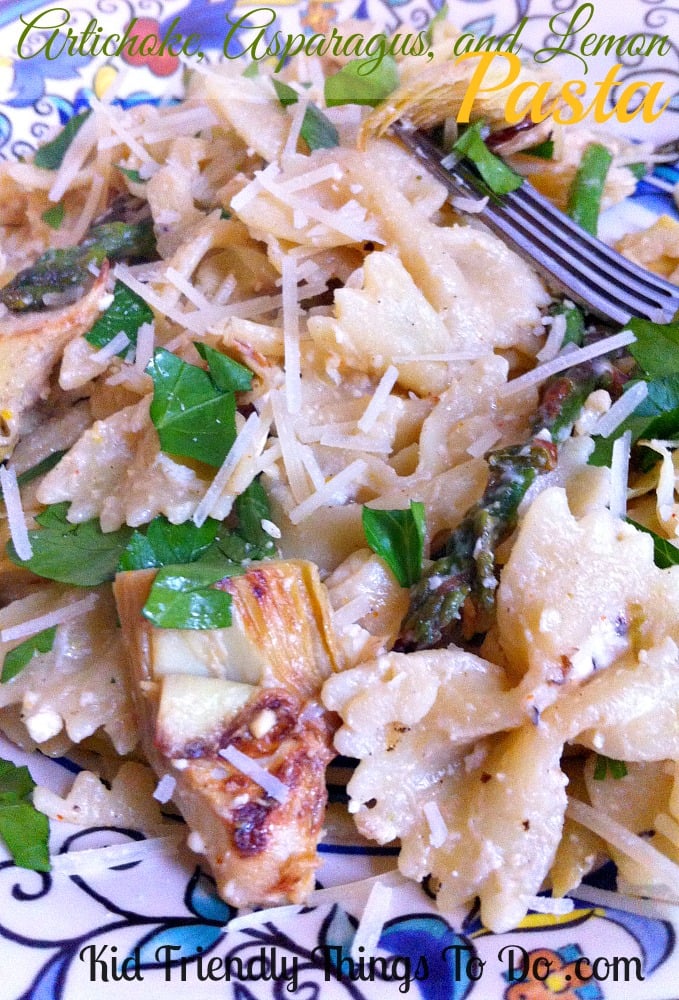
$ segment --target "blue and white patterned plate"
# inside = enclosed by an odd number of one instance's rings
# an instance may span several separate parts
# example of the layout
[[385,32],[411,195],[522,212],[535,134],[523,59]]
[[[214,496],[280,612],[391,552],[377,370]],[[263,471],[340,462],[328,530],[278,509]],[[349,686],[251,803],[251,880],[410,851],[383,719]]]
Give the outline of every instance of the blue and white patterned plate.
[[[226,929],[235,913],[216,896],[212,881],[185,847],[160,846],[141,859],[90,873],[41,875],[0,860],[0,1000],[165,1000],[226,998],[279,1000],[292,995],[311,1000],[414,997],[447,1000],[676,1000],[679,995],[679,908],[633,902],[612,895],[614,877],[608,867],[580,890],[572,912],[559,916],[531,913],[517,930],[497,937],[484,931],[475,909],[444,921],[422,889],[391,874],[389,907],[379,943],[363,962],[352,963],[348,953],[371,884],[359,880],[395,869],[395,851],[362,843],[342,806],[341,769],[331,776],[331,805],[318,880],[329,892],[314,908],[288,908]],[[54,27],[64,20],[79,38],[94,18],[93,35],[122,33],[133,16],[144,20],[150,32],[199,34],[204,59],[220,59],[230,20],[256,18],[256,3],[221,0],[82,0],[78,3],[0,0],[0,157],[19,158],[115,82],[124,105],[181,92],[182,63],[172,55],[127,61],[47,46]],[[679,135],[679,44],[679,10],[659,0],[627,0],[583,5],[571,0],[453,0],[448,7],[464,31],[501,36],[527,17],[521,37],[524,56],[547,48],[565,50],[552,64],[565,79],[583,77],[582,62],[573,53],[585,33],[668,35],[667,52],[640,57],[622,55],[617,89],[637,80],[662,81],[669,107],[655,123],[640,128],[638,121],[616,126],[636,138],[664,141]],[[425,28],[440,0],[271,0],[265,8],[274,10],[282,32],[326,33],[348,17],[372,20],[378,29]],[[677,215],[669,193],[679,174],[668,166],[640,185],[634,199],[603,221],[605,233],[644,227],[663,211]],[[29,765],[36,780],[63,793],[72,781],[74,764],[24,754],[0,740],[0,754]],[[70,827],[53,831],[53,850],[62,853],[139,837],[131,830],[93,830]],[[613,54],[588,57],[587,81],[594,89],[612,65]],[[243,44],[233,37],[226,54],[238,58]],[[583,955],[591,960],[593,976],[581,979]],[[580,32],[565,38],[567,24]],[[591,6],[591,23],[582,28]],[[519,976],[526,957],[528,972]]]

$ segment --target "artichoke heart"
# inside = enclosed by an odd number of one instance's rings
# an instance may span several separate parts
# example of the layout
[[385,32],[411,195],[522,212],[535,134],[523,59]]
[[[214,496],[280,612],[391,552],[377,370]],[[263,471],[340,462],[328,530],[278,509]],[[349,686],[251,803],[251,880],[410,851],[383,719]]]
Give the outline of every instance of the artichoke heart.
[[114,586],[144,751],[159,778],[169,774],[174,780],[173,799],[192,831],[190,845],[205,855],[223,899],[235,906],[302,902],[313,888],[318,859],[316,850],[326,810],[325,767],[334,754],[332,747],[335,719],[320,704],[319,693],[324,680],[339,668],[327,596],[314,565],[305,561],[273,561],[254,564],[243,575],[224,579],[215,585],[232,596],[232,626],[201,632],[157,629],[142,614],[156,570],[143,570],[118,574]]

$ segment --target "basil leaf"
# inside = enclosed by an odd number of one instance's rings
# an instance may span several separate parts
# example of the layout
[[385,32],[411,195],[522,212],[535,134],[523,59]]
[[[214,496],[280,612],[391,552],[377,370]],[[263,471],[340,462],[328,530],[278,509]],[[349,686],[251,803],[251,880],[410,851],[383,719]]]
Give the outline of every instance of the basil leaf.
[[57,170],[61,165],[64,157],[75,136],[91,113],[90,108],[70,119],[56,137],[38,149],[33,160],[34,164],[42,169]]
[[482,136],[483,121],[478,121],[472,125],[469,125],[456,141],[452,147],[454,151],[473,162],[485,182],[494,194],[506,194],[520,187],[523,181],[521,177],[487,148]]
[[670,566],[679,565],[679,549],[668,540],[651,529],[627,516],[625,520],[635,528],[652,536],[654,545],[654,562],[656,566],[662,569],[669,568]]
[[[136,345],[137,333],[142,324],[153,322],[154,316],[152,310],[142,298],[121,282],[116,281],[113,291],[113,301],[96,321],[91,329],[85,336],[88,343],[100,349],[107,345],[118,333],[125,332],[131,344]],[[129,345],[118,352],[118,357],[124,357],[129,349]]]
[[147,600],[142,611],[143,615],[157,627],[198,630],[228,627],[231,623],[231,595],[212,586],[225,576],[223,567],[200,563],[161,568],[156,576]]
[[208,364],[212,380],[219,390],[225,392],[248,391],[252,388],[253,373],[245,366],[205,344],[198,342],[193,342],[199,354]]
[[627,348],[648,378],[658,378],[679,372],[679,323],[675,322],[664,324],[660,324],[634,317],[627,322],[627,327],[635,334],[636,340]]
[[221,523],[213,519],[207,519],[203,526],[197,527],[191,520],[179,525],[171,524],[164,516],[160,515],[148,524],[146,534],[135,531],[121,557],[118,568],[121,571],[134,570],[178,564],[188,564],[197,561],[210,547],[214,541]]
[[614,759],[597,753],[596,763],[593,775],[594,780],[600,781],[606,779],[608,772],[613,779],[618,780],[628,775],[627,768],[625,762],[620,760]]
[[[300,131],[300,136],[306,143],[310,151],[322,148],[332,148],[339,145],[339,134],[334,126],[319,108],[311,101],[307,106]],[[299,96],[292,87],[274,78],[273,84],[280,102],[284,107],[297,103]]]
[[25,640],[5,655],[0,678],[0,683],[5,683],[22,671],[36,654],[51,652],[56,634],[56,625]]
[[375,107],[399,86],[398,66],[392,56],[386,55],[378,66],[374,66],[374,59],[366,58],[353,60],[344,65],[337,73],[326,78],[324,89],[325,102],[328,107],[349,104],[365,105]]
[[362,514],[363,530],[369,547],[387,563],[402,587],[409,587],[417,583],[421,575],[425,532],[424,507],[423,503],[411,501],[409,509],[401,510],[380,510],[363,506]]
[[133,530],[125,526],[117,531],[108,533],[102,532],[98,518],[79,524],[73,524],[67,521],[66,516],[69,504],[65,502],[47,507],[35,520],[41,528],[28,531],[33,553],[29,560],[20,560],[10,540],[7,545],[7,554],[13,563],[29,570],[41,577],[76,586],[91,587],[113,578],[122,553],[126,546]]
[[52,206],[43,212],[41,216],[42,220],[52,228],[58,230],[63,222],[65,211],[63,203],[59,202],[58,204]]
[[597,235],[598,220],[606,178],[612,159],[612,154],[606,147],[596,143],[591,143],[586,147],[570,188],[567,206],[567,214],[591,235]]
[[0,833],[15,862],[18,866],[38,871],[50,871],[50,862],[48,845],[49,833],[49,823],[47,817],[34,808],[30,798],[35,785],[26,766],[19,767],[10,761],[0,759]]
[[212,466],[221,466],[236,437],[235,412],[235,396],[231,393],[223,393],[215,384],[210,375],[198,367],[187,363],[160,347],[145,370],[154,381],[154,394],[150,409],[151,419],[158,432],[162,450],[169,453],[198,460]]

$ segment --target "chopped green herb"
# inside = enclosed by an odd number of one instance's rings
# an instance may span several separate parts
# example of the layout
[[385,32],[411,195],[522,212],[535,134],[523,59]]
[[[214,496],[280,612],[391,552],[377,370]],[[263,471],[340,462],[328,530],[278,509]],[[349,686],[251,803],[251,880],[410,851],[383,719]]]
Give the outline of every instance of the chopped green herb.
[[145,179],[142,178],[138,170],[123,167],[122,165],[118,164],[118,170],[129,180],[134,183],[145,183]]
[[[153,322],[154,316],[152,310],[142,298],[121,282],[116,281],[113,291],[113,301],[97,320],[85,337],[88,343],[100,349],[107,345],[118,333],[125,332],[131,344],[136,345],[137,333],[142,324]],[[129,349],[129,345],[118,352],[118,357],[124,357]]]
[[35,165],[43,169],[56,170],[61,166],[63,159],[75,136],[91,113],[90,108],[70,119],[54,139],[39,148],[36,153],[33,161]]
[[66,516],[69,504],[65,502],[48,507],[35,518],[40,528],[28,531],[33,553],[30,559],[24,561],[19,558],[10,540],[7,545],[7,554],[12,562],[42,577],[75,586],[91,587],[113,578],[119,561],[132,533],[132,529],[125,527],[110,533],[102,532],[98,518],[79,524],[73,524],[67,521]]
[[624,761],[611,758],[601,754],[597,754],[595,769],[593,776],[594,780],[600,781],[605,780],[608,774],[614,779],[618,780],[625,777],[628,773],[626,765]]
[[27,767],[17,766],[11,761],[0,759],[0,833],[15,862],[18,866],[33,870],[46,872],[50,870],[50,863],[48,843],[49,835],[49,823],[47,817],[33,806],[31,796],[35,786]]
[[363,506],[362,521],[364,533],[369,547],[387,563],[402,587],[414,586],[419,580],[421,575],[425,533],[424,504],[412,501],[408,510],[380,510]]
[[640,163],[627,164],[627,168],[632,173],[636,180],[640,180],[648,173],[648,169],[645,163],[639,162]]
[[224,568],[203,563],[194,563],[187,565],[161,568],[157,574],[143,610],[143,615],[157,627],[198,630],[228,627],[231,623],[231,598],[228,593],[212,586],[225,576]]
[[0,678],[0,683],[5,683],[22,671],[36,654],[51,652],[56,634],[56,625],[25,640],[5,655]]
[[477,121],[465,129],[453,145],[453,150],[470,160],[477,168],[481,176],[492,192],[499,195],[508,193],[520,187],[523,179],[497,156],[489,150],[482,136],[483,122]]
[[648,378],[657,378],[673,373],[679,373],[679,323],[674,322],[661,324],[638,318],[631,318],[626,325],[635,334],[636,340],[627,348]]
[[649,534],[653,538],[654,550],[654,560],[655,564],[658,568],[665,569],[675,565],[679,565],[679,549],[668,540],[646,526],[628,517],[627,516],[626,521],[637,529]]
[[376,68],[372,58],[357,59],[348,62],[335,74],[326,78],[324,90],[325,102],[328,107],[349,104],[367,105],[375,107],[399,86],[398,66],[392,56],[386,56]]
[[41,216],[42,220],[53,229],[58,230],[63,222],[65,211],[63,203],[59,201],[59,203],[47,209]]
[[245,78],[256,78],[259,74],[259,63],[253,60],[245,69],[241,75]]
[[269,558],[276,553],[275,543],[262,527],[262,521],[272,519],[267,495],[259,480],[255,479],[235,501],[234,510],[238,525],[231,530],[226,524],[210,518],[199,528],[191,520],[178,525],[171,524],[163,515],[157,517],[143,530],[134,531],[120,559],[118,571],[127,571],[201,562],[219,568],[224,576],[242,572],[242,562]]
[[238,521],[237,534],[242,537],[248,550],[248,558],[257,560],[265,558],[275,554],[275,544],[272,538],[262,527],[262,520],[271,521],[271,512],[267,494],[259,479],[255,479],[250,484],[237,498],[234,506]]
[[253,373],[245,366],[205,344],[198,342],[193,343],[202,359],[208,363],[211,378],[218,389],[224,392],[249,391],[252,387]]
[[601,204],[606,178],[613,156],[606,147],[596,143],[591,143],[585,149],[569,191],[567,210],[568,215],[590,234],[596,235]]
[[[301,128],[300,135],[311,151],[322,148],[332,148],[339,145],[339,135],[336,129],[322,111],[311,101],[307,106]],[[274,78],[273,84],[280,102],[284,107],[297,103],[299,96],[292,87]]]
[[210,374],[159,347],[146,369],[154,381],[154,393],[150,411],[152,421],[158,432],[162,450],[168,453],[202,461],[212,466],[221,466],[236,437],[235,412],[235,398],[232,392],[224,392],[218,388]]
[[572,303],[568,303],[561,301],[552,304],[549,311],[552,316],[563,315],[566,321],[566,327],[564,337],[562,343],[562,348],[571,343],[577,346],[582,346],[584,341],[585,329],[585,322],[582,310]]
[[553,159],[554,149],[554,143],[553,139],[549,138],[542,142],[522,151],[523,154],[549,160]]

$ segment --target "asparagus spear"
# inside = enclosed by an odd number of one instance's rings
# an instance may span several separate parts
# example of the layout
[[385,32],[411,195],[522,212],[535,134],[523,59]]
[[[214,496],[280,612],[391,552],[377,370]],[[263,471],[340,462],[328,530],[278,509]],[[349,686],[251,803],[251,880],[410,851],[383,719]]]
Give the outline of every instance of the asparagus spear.
[[92,277],[87,267],[91,263],[100,266],[106,258],[111,261],[138,259],[147,259],[155,253],[155,242],[151,221],[147,219],[137,223],[118,221],[108,222],[92,227],[78,246],[46,251],[32,266],[19,272],[9,283],[0,290],[0,301],[9,309],[16,312],[43,308],[49,305],[51,295],[60,295],[67,299],[70,291],[75,299]]
[[471,508],[411,593],[410,606],[394,648],[403,652],[442,646],[467,640],[488,630],[494,611],[496,587],[495,554],[498,546],[516,526],[519,505],[537,476],[554,469],[557,457],[556,443],[568,437],[588,395],[597,388],[607,388],[618,395],[625,377],[610,360],[599,358],[567,370],[547,381],[533,424],[533,438],[524,444],[492,451],[487,455],[489,479],[482,498]]

